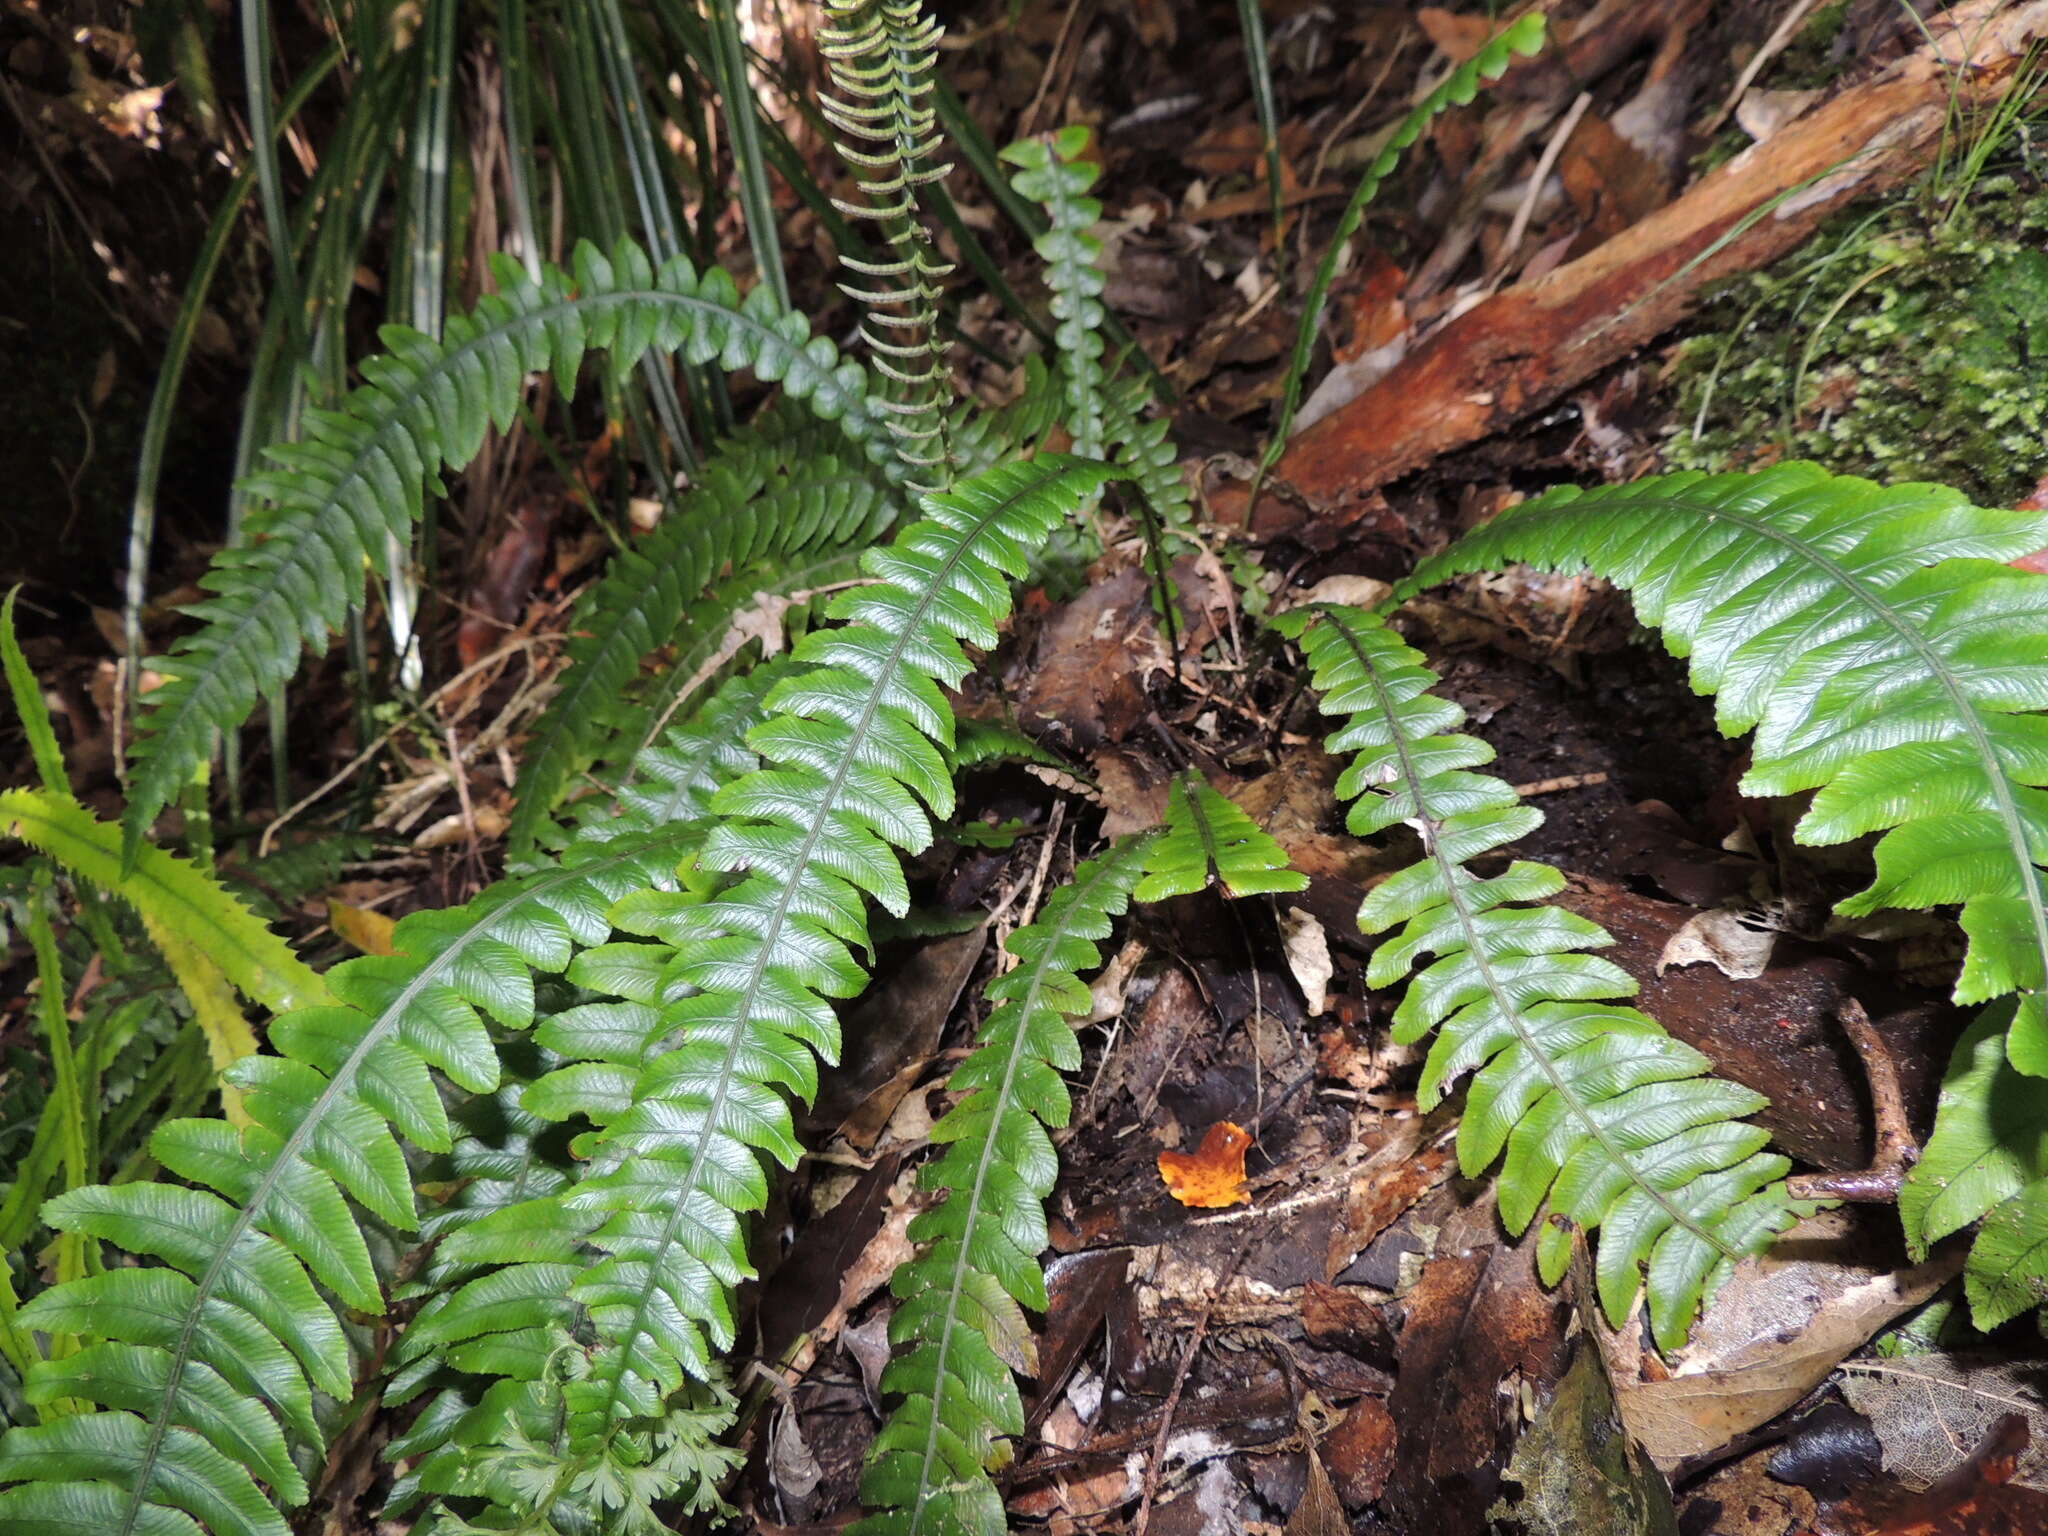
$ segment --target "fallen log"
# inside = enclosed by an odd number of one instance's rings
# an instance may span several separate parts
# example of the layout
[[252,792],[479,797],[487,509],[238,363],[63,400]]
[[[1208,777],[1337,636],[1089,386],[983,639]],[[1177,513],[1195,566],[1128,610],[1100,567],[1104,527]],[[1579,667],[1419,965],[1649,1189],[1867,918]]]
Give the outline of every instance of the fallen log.
[[2048,0],[1968,0],[1928,20],[1924,45],[1867,82],[1851,87],[1700,180],[1679,198],[1578,259],[1484,300],[1433,333],[1371,388],[1300,433],[1277,464],[1274,479],[1318,511],[1343,510],[1447,451],[1482,440],[1535,411],[1664,332],[1698,305],[1709,283],[1764,266],[1794,248],[1851,200],[1881,194],[1921,172],[1939,149],[1945,129],[1993,104],[2009,89],[2030,46],[2048,32]]

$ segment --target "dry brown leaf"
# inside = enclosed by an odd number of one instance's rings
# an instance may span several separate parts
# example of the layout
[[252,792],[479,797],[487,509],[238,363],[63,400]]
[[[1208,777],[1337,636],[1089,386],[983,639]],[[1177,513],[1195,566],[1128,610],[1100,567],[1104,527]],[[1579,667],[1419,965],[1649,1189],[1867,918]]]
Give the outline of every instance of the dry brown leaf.
[[1632,1433],[1665,1468],[1717,1449],[1794,1405],[1880,1329],[1933,1295],[1960,1267],[1960,1255],[1939,1257],[1918,1268],[1896,1272],[1853,1212],[1837,1209],[1801,1221],[1762,1258],[1744,1260],[1721,1289],[1665,1380],[1643,1380],[1637,1348],[1606,1335],[1622,1414]]
[[1286,908],[1279,914],[1279,925],[1285,959],[1304,996],[1308,1016],[1315,1017],[1325,1012],[1328,1002],[1328,989],[1334,970],[1327,934],[1315,916],[1296,908]]
[[1842,1389],[1851,1406],[1868,1418],[1884,1449],[1884,1469],[1912,1488],[1930,1486],[1957,1470],[2006,1413],[2020,1413],[2030,1421],[2031,1444],[2017,1465],[2012,1481],[2021,1486],[2048,1489],[2048,1381],[2038,1367],[2031,1369],[2022,1361],[1930,1354],[1844,1363]]
[[1197,1151],[1191,1154],[1165,1150],[1158,1155],[1158,1167],[1169,1194],[1179,1203],[1192,1208],[1223,1208],[1247,1202],[1245,1157],[1251,1138],[1243,1128],[1229,1121],[1218,1121],[1208,1128]]
[[1349,1536],[1350,1524],[1330,1478],[1315,1447],[1311,1445],[1307,1457],[1307,1485],[1285,1528],[1285,1536]]

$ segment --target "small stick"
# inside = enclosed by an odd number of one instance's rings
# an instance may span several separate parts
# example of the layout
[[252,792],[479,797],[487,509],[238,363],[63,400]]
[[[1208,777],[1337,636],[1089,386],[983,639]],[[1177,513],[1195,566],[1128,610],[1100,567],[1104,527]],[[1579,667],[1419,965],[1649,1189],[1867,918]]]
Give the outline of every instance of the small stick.
[[1795,1199],[1831,1199],[1864,1203],[1895,1202],[1907,1171],[1918,1160],[1920,1150],[1909,1125],[1895,1063],[1860,1002],[1847,997],[1837,1005],[1836,1016],[1856,1050],[1869,1083],[1875,1131],[1872,1163],[1867,1169],[1840,1173],[1805,1175],[1788,1180],[1788,1190]]
[[1132,1536],[1145,1536],[1157,1491],[1172,1426],[1187,1378],[1207,1331],[1216,1300],[1228,1287],[1238,1271],[1258,1229],[1250,1228],[1206,1298],[1193,1332],[1180,1360],[1163,1410],[1147,1467],[1140,1507],[1132,1528]]

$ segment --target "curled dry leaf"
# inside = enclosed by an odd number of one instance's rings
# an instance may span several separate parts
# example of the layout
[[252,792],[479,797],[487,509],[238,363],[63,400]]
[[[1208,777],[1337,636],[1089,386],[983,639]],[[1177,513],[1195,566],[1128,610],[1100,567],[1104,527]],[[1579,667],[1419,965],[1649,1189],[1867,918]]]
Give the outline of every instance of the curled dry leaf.
[[1178,1202],[1191,1208],[1223,1208],[1247,1202],[1245,1157],[1252,1138],[1242,1127],[1226,1120],[1210,1125],[1197,1151],[1191,1154],[1165,1150],[1158,1155],[1158,1167],[1168,1192]]
[[1880,1329],[1931,1297],[1959,1268],[1960,1256],[1942,1255],[1915,1269],[1895,1270],[1875,1229],[1849,1210],[1829,1210],[1799,1222],[1762,1258],[1744,1260],[1721,1289],[1687,1345],[1673,1360],[1668,1379],[1645,1379],[1638,1348],[1604,1332],[1624,1421],[1654,1459],[1667,1469],[1691,1458],[1708,1454],[1792,1407]]
[[1304,997],[1307,1012],[1312,1017],[1321,1015],[1327,1008],[1329,984],[1335,972],[1327,936],[1320,922],[1310,913],[1292,907],[1281,910],[1279,924],[1285,959]]

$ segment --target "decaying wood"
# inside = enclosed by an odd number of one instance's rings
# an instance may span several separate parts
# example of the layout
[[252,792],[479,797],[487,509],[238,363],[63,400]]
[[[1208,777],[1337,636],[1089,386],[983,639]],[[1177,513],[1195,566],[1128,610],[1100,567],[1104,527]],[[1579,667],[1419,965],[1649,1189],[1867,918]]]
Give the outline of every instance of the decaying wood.
[[1276,478],[1319,508],[1340,508],[1444,453],[1500,431],[1667,330],[1700,303],[1703,288],[1719,278],[1762,267],[1797,246],[1846,202],[1892,189],[1921,171],[1937,150],[1952,111],[1974,115],[2004,95],[2030,45],[2048,32],[2048,0],[1971,0],[1929,20],[1926,44],[1869,82],[1848,89],[1706,177],[1680,198],[1578,259],[1484,301],[1435,332],[1374,386],[1300,434],[1277,466]]

